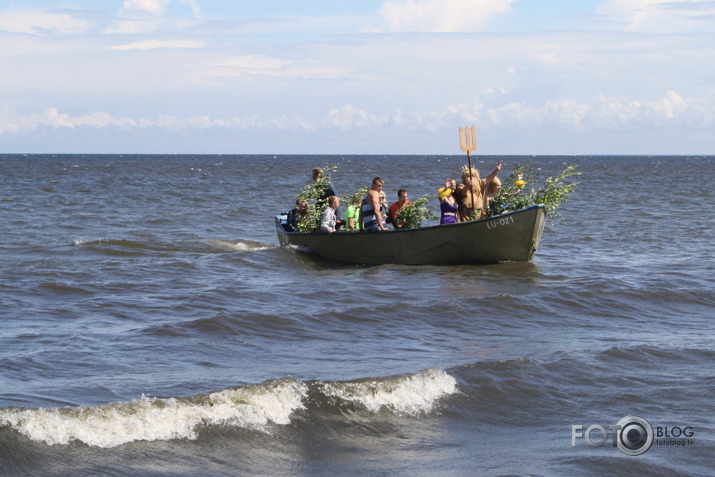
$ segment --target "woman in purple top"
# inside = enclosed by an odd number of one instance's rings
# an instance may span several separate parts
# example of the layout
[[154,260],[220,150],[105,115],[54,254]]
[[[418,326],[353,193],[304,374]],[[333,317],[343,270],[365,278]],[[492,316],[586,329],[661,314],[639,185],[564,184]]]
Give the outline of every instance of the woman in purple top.
[[438,190],[438,194],[440,202],[441,217],[440,218],[440,224],[450,224],[459,222],[459,207],[454,197],[453,193],[457,186],[455,179],[447,179],[445,183],[445,187]]

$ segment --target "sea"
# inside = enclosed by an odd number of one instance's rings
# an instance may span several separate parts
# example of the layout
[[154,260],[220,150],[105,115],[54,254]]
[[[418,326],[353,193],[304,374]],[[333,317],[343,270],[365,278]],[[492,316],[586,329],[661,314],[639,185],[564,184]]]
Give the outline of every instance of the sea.
[[526,163],[542,178],[557,176],[567,165],[577,165],[576,188],[547,224],[533,261],[482,266],[361,266],[327,262],[278,243],[273,217],[294,207],[296,195],[310,182],[312,167],[336,167],[330,177],[339,195],[351,194],[382,176],[390,203],[404,187],[412,200],[428,195],[428,206],[438,212],[436,191],[467,162],[466,155],[199,155],[1,154],[0,159],[0,476],[602,476],[715,476],[715,215],[712,211],[715,156],[472,156],[483,177],[503,159],[502,178]]

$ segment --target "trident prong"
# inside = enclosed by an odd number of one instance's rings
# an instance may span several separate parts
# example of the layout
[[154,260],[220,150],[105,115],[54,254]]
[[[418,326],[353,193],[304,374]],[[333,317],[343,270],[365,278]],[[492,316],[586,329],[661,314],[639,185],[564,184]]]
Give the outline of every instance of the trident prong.
[[459,128],[460,140],[460,144],[461,150],[468,153],[472,151],[476,150],[477,144],[476,134],[476,130],[475,126],[471,126],[471,128],[463,127],[465,128]]
[[[472,179],[472,169],[470,152],[476,150],[477,145],[476,134],[476,130],[475,126],[471,126],[471,128],[463,127],[465,128],[459,128],[461,150],[467,153],[468,168],[470,183]],[[473,208],[475,201],[473,188],[471,185],[469,189]],[[468,220],[472,220],[471,216]]]

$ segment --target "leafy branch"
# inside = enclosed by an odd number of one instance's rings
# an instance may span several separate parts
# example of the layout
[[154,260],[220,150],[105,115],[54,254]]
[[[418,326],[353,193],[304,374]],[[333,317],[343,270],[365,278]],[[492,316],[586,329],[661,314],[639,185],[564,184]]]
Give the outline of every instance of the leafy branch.
[[552,225],[556,218],[563,218],[558,211],[559,206],[564,203],[579,183],[566,181],[571,177],[581,175],[576,171],[577,165],[568,165],[557,177],[547,177],[539,188],[532,187],[526,188],[530,185],[536,185],[540,173],[534,170],[530,162],[526,164],[517,166],[505,181],[500,193],[492,200],[489,215],[498,215],[510,211],[518,210],[535,205],[544,205],[549,220]]
[[406,229],[419,228],[425,219],[436,219],[438,218],[426,205],[429,200],[429,196],[424,196],[412,202],[408,205],[403,206],[397,213],[397,220],[402,221],[402,229]]
[[348,205],[352,205],[356,203],[360,204],[367,193],[371,188],[367,186],[360,188],[356,193],[352,194],[346,194],[343,199],[343,202]]
[[330,174],[337,170],[337,166],[331,166],[322,168],[322,173],[313,183],[306,185],[296,197],[296,200],[304,200],[308,205],[307,214],[297,223],[296,228],[298,232],[316,232],[320,230],[320,221],[322,212],[328,204],[327,192],[330,184]]

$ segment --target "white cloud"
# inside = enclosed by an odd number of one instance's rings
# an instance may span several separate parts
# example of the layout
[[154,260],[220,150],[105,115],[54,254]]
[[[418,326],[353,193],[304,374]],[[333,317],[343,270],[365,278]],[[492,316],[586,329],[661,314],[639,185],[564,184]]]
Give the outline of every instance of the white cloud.
[[363,109],[357,108],[350,104],[347,104],[339,108],[331,108],[328,113],[325,125],[330,128],[335,127],[346,130],[352,128],[378,127],[383,126],[390,121],[389,115],[385,114],[380,115],[371,113]]
[[48,33],[56,33],[68,35],[72,35],[85,33],[90,28],[90,22],[84,19],[78,18],[67,12],[48,12],[40,10],[8,10],[0,12],[0,30],[15,33],[23,33],[37,35],[44,35]]
[[131,12],[142,12],[154,15],[162,15],[165,13],[167,5],[169,4],[169,0],[125,0],[119,14]]
[[588,128],[605,130],[656,129],[667,126],[713,127],[714,123],[715,103],[715,92],[711,91],[708,96],[686,98],[673,91],[668,91],[661,97],[653,99],[619,98],[601,95],[594,101],[587,103],[571,99],[558,101],[550,100],[540,106],[522,102],[511,103],[500,107],[485,110],[485,117],[489,117],[489,123],[496,125],[521,126],[528,126],[558,125],[576,129]]
[[43,127],[48,127],[56,129],[66,128],[71,129],[84,126],[96,129],[102,129],[111,126],[126,128],[136,127],[137,123],[131,118],[115,118],[107,112],[97,112],[76,117],[61,113],[55,108],[49,108],[40,113],[32,113],[25,116],[16,115],[12,109],[5,107],[0,112],[0,134],[11,134],[15,135],[29,133]]
[[116,33],[121,34],[129,34],[152,33],[157,31],[160,27],[159,22],[154,19],[133,19],[131,20],[120,20],[108,26],[103,33],[108,34]]
[[279,75],[282,70],[292,63],[290,61],[261,55],[236,55],[217,64],[211,75],[220,77],[225,76],[227,77],[249,75],[268,75],[270,76]]
[[218,62],[199,71],[194,72],[192,76],[194,82],[199,83],[209,81],[251,77],[283,77],[291,79],[301,78],[326,79],[332,79],[352,76],[350,72],[340,67],[323,64],[317,61],[304,59],[298,60],[285,59],[258,54],[251,55],[236,55]]
[[711,0],[608,0],[598,7],[597,12],[606,18],[612,25],[619,26],[628,31],[646,31],[662,33],[666,32],[715,31],[715,2]]
[[178,18],[169,18],[166,11],[171,0],[125,0],[122,7],[118,12],[116,20],[106,27],[104,33],[134,34],[141,33],[155,33],[165,26],[174,29],[180,29],[187,26],[193,26],[200,15],[200,7],[196,0],[178,0],[182,4],[188,6],[192,11],[193,20],[187,19],[183,15]]
[[485,25],[494,15],[509,12],[513,3],[518,0],[484,0],[477,2],[473,0],[386,0],[379,9],[379,14],[386,24],[387,31],[400,32],[443,32],[476,31]]
[[712,98],[685,98],[673,91],[668,91],[663,97],[652,100],[645,100],[614,98],[600,96],[594,122],[599,126],[606,129],[614,129],[622,127],[630,127],[643,126],[647,127],[682,126],[703,127],[712,126],[714,121],[715,105]]
[[582,103],[573,99],[566,100],[548,100],[542,105],[536,105],[520,102],[513,102],[497,108],[490,108],[485,111],[490,124],[494,125],[521,126],[528,127],[546,125],[559,125],[578,129],[582,127],[584,122],[588,117],[593,108],[592,105]]
[[115,50],[148,50],[165,48],[182,49],[192,49],[204,47],[204,42],[196,40],[163,40],[159,39],[157,40],[146,40],[123,45],[117,45],[109,48]]

